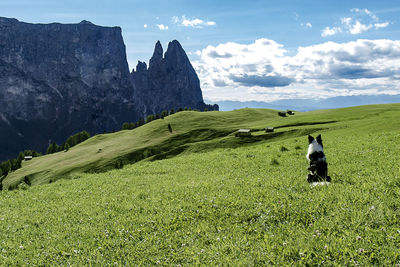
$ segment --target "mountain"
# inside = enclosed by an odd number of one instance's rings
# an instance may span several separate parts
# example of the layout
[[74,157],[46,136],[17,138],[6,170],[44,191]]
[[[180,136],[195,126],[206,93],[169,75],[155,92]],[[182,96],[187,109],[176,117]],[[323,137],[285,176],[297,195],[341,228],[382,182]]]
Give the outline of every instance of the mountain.
[[357,96],[341,96],[318,100],[312,99],[292,99],[280,100],[269,102],[249,101],[245,102],[237,101],[217,101],[219,106],[220,110],[227,111],[249,107],[250,108],[265,108],[285,110],[290,109],[298,111],[308,111],[320,109],[332,109],[373,104],[381,104],[400,103],[400,95],[359,95]]
[[21,22],[15,19],[0,18],[0,161],[12,157],[16,157],[18,152],[28,148],[44,152],[50,142],[62,143],[70,136],[84,129],[92,134],[119,130],[123,122],[134,122],[151,113],[177,106],[197,108],[205,107],[198,79],[183,49],[176,40],[163,58],[159,43],[150,64],[149,70],[143,68],[148,75],[139,78],[147,81],[141,84],[136,77],[141,73],[139,67],[136,74],[130,74],[126,56],[126,51],[120,27],[101,27],[84,20],[78,24],[34,24]]
[[186,54],[178,41],[174,40],[168,44],[167,50],[163,57],[163,49],[159,41],[156,43],[153,55],[149,62],[149,69],[145,63],[139,61],[136,67],[136,71],[132,71],[131,75],[135,93],[135,98],[138,104],[144,104],[145,113],[150,114],[158,114],[165,110],[184,108],[187,107],[189,108],[203,110],[207,108],[209,110],[218,110],[218,106],[214,105],[206,105],[203,99],[199,79]]

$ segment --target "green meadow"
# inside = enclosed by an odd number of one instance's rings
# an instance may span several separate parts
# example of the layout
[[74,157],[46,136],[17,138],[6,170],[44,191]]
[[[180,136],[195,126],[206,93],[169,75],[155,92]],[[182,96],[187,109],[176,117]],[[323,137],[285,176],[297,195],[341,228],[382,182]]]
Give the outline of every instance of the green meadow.
[[[214,266],[218,265],[239,266],[292,265],[400,266],[400,104],[363,106],[343,109],[298,112],[294,116],[280,117],[275,110],[245,109],[228,112],[182,112],[157,120],[135,129],[95,136],[67,151],[39,157],[23,163],[22,168],[8,175],[3,182],[3,190],[0,194],[0,266],[126,266],[147,265],[182,266],[195,265]],[[321,134],[332,184],[313,186],[306,182],[308,163],[306,158],[308,134],[315,135]],[[252,129],[252,137],[235,138],[235,131],[241,128]],[[275,127],[275,131],[269,134],[263,130],[268,126]]]

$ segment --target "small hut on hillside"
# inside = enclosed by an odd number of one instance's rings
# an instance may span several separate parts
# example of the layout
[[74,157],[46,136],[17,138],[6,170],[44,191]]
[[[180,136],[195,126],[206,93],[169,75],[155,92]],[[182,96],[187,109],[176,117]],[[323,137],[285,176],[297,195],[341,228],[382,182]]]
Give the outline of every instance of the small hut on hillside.
[[235,136],[238,137],[247,137],[251,136],[251,134],[250,129],[240,129],[236,132]]
[[274,127],[266,127],[265,130],[267,132],[274,132]]
[[25,161],[32,160],[33,157],[31,156],[24,156],[24,159]]

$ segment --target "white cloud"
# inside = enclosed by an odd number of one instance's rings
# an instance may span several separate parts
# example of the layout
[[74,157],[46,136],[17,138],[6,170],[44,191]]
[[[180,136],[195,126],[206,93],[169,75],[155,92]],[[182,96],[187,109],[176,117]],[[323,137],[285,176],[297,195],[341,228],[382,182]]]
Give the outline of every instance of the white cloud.
[[306,27],[311,28],[312,28],[312,24],[309,22],[307,22],[306,25]]
[[379,28],[384,28],[388,26],[389,24],[389,22],[386,22],[382,23],[376,23],[375,22],[374,27],[378,29]]
[[180,18],[176,16],[173,16],[172,18],[172,22],[180,26],[196,28],[202,28],[205,26],[215,26],[216,24],[216,22],[212,21],[206,21],[198,18],[190,19],[189,19],[184,16],[183,16]]
[[336,34],[342,32],[341,28],[337,27],[329,28],[331,27],[325,27],[322,31],[321,36],[324,37],[331,36]]
[[356,20],[357,21],[353,24],[346,25],[348,26],[348,30],[351,34],[356,35],[354,34],[359,34],[366,31],[370,30],[373,26],[371,24],[365,25],[367,24],[362,24],[360,21]]
[[374,13],[367,9],[354,8],[350,10],[352,13],[356,13],[356,17],[345,17],[341,18],[341,22],[340,26],[332,27],[326,27],[322,30],[321,35],[322,37],[326,37],[330,36],[335,35],[342,32],[354,35],[360,34],[368,31],[374,28],[377,29],[384,28],[388,26],[390,22],[379,22],[380,20]]
[[396,79],[400,76],[400,41],[386,40],[371,40],[361,39],[356,41],[345,43],[326,42],[318,45],[299,47],[296,55],[289,56],[284,46],[272,40],[266,39],[259,39],[249,44],[242,44],[230,42],[208,47],[196,52],[200,59],[192,62],[200,78],[204,96],[208,99],[216,101],[225,99],[236,100],[253,100],[268,101],[286,98],[317,98],[332,97],[342,95],[367,94],[400,93],[400,85]]
[[148,26],[149,25],[145,24],[142,26],[146,29]]
[[156,24],[156,25],[159,29],[160,30],[168,30],[168,26],[163,24]]

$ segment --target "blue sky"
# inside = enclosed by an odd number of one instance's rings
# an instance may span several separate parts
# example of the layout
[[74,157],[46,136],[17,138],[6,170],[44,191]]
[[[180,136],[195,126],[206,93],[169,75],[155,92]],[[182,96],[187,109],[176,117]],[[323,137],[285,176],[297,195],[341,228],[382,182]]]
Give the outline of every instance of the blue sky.
[[185,1],[181,0],[157,1],[115,0],[111,1],[77,0],[62,1],[50,0],[0,0],[0,16],[17,18],[21,21],[36,23],[60,22],[65,23],[76,23],[85,19],[102,26],[121,26],[127,50],[128,61],[131,68],[135,67],[137,60],[148,61],[152,54],[155,42],[159,39],[165,48],[168,42],[174,39],[179,40],[186,51],[201,80],[204,98],[211,100],[255,100],[268,101],[286,98],[322,98],[341,95],[373,94],[400,94],[399,82],[400,76],[400,1],[391,0],[369,1],[314,0],[290,1],[285,0],[275,1],[260,0],[248,1]]

